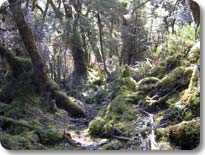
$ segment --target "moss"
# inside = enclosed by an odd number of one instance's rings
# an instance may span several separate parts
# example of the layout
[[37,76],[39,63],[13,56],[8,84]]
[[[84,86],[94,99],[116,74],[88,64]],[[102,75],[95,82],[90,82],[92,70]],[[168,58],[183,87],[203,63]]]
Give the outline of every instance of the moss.
[[182,55],[181,55],[177,53],[177,54],[166,57],[165,61],[166,67],[167,70],[170,71],[176,68],[177,67],[183,65],[181,63]]
[[160,81],[158,78],[152,77],[147,77],[141,80],[137,83],[138,85],[138,91],[139,89],[142,93],[146,93],[152,90],[156,85],[156,83]]
[[49,145],[55,144],[61,142],[63,140],[64,134],[62,131],[60,131],[53,129],[42,129],[38,131],[37,132],[37,133],[40,139],[40,141],[42,144]]
[[166,102],[169,106],[173,105],[178,101],[180,96],[179,97],[179,92],[176,91],[173,95],[169,96]]
[[181,67],[177,67],[177,68],[172,71],[172,72],[168,74],[162,79],[157,83],[157,89],[162,91],[160,92],[163,94],[164,94],[168,93],[178,87],[178,89],[180,89],[188,87],[190,79],[192,75],[192,69],[190,68]]
[[159,64],[151,70],[151,76],[153,76],[161,79],[162,78],[163,78],[167,71],[165,63],[161,63]]
[[193,116],[191,112],[189,111],[190,112],[186,112],[183,117],[183,120],[188,121],[192,120]]
[[110,142],[111,143],[105,144],[102,148],[102,150],[118,150],[122,149],[124,145],[122,144],[123,143],[117,140],[114,140]]
[[190,150],[194,149],[199,145],[200,141],[200,122],[198,121],[191,121],[187,122],[183,122],[179,124],[172,126],[168,127],[169,137],[171,144],[178,146],[183,150]]
[[100,117],[96,117],[93,121],[90,122],[89,126],[89,130],[91,134],[91,135],[96,136],[101,136],[103,132],[102,133],[102,129],[105,124],[105,120]]
[[101,137],[111,137],[112,134],[115,134],[115,132],[119,132],[122,131],[128,135],[131,130],[131,125],[137,118],[138,111],[137,110],[132,108],[132,105],[129,99],[129,96],[125,93],[116,97],[107,107],[100,111],[100,112],[96,118],[90,123],[89,128],[91,135]]
[[14,63],[16,64],[12,64],[13,70],[13,76],[17,78],[17,77],[23,73],[26,73],[31,71],[32,69],[32,65],[31,60],[25,57],[16,57],[16,61]]
[[191,99],[189,104],[188,107],[191,111],[194,116],[195,117],[199,117],[200,115],[200,92],[199,91],[195,91],[197,92],[192,93]]
[[191,92],[187,90],[184,93],[184,94],[180,100],[180,101],[176,104],[181,105],[185,107],[183,112],[182,113],[183,119],[189,121],[187,120],[191,120],[193,118],[200,117],[200,93],[198,89],[197,88],[193,88]]
[[188,57],[188,59],[191,63],[196,64],[200,57],[200,42],[197,43],[193,46],[189,52]]
[[131,77],[131,73],[130,69],[128,65],[125,65],[124,70],[122,74],[123,79],[124,78]]
[[53,95],[54,99],[55,98],[57,106],[60,108],[64,109],[68,112],[70,113],[68,114],[74,117],[85,117],[85,113],[83,108],[82,106],[82,102],[81,102],[78,100],[71,97],[69,97],[63,92],[59,90],[54,90]]
[[113,120],[110,121],[103,126],[102,130],[103,134],[107,136],[107,137],[111,137],[113,133]]
[[24,97],[19,97],[14,99],[10,105],[10,108],[4,110],[5,114],[3,114],[7,117],[10,117],[15,119],[26,118],[30,118],[43,115],[41,102],[41,98],[37,96],[28,96]]
[[168,141],[168,133],[166,129],[164,128],[157,128],[155,132],[157,140],[158,141],[166,141],[164,142]]
[[3,134],[0,136],[0,140],[3,147],[9,150],[36,150],[45,149],[45,147],[39,143],[34,142],[32,137],[31,139],[31,137],[27,135],[27,132],[26,134],[22,136],[23,135],[18,135],[12,136],[7,134]]
[[170,126],[166,128],[160,128],[156,129],[157,140],[160,142],[164,142],[169,143],[173,146],[176,147],[178,147],[183,150],[190,150],[194,149],[199,145],[200,141],[200,122],[196,120],[191,120],[193,121],[185,121],[175,125]]
[[48,78],[46,86],[47,85],[49,85],[50,89],[55,90],[59,90],[60,88],[56,82],[55,82],[50,78]]
[[18,134],[21,136],[25,137],[31,142],[35,144],[40,142],[40,138],[39,137],[36,133],[35,131],[29,131],[29,132]]
[[130,77],[125,77],[127,78],[122,78],[120,82],[120,86],[125,86],[127,90],[134,90],[132,91],[136,90],[136,87],[137,83]]
[[32,130],[37,130],[39,128],[38,124],[34,123],[30,121],[31,122],[28,122],[24,120],[17,120],[10,118],[2,116],[1,115],[0,120],[1,127],[6,133],[14,135],[18,135],[23,132],[26,132]]

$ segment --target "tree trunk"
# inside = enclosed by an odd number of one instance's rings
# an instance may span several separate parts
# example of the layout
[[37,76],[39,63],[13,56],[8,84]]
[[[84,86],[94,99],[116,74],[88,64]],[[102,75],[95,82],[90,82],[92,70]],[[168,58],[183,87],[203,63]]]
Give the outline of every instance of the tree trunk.
[[82,42],[80,34],[76,27],[73,30],[73,37],[71,39],[71,44],[72,54],[74,62],[74,68],[73,77],[73,81],[72,85],[75,86],[79,86],[85,84],[85,83],[87,79],[87,66],[85,58],[85,53],[82,46]]
[[192,13],[193,19],[195,23],[195,38],[198,38],[199,36],[200,35],[196,33],[200,33],[196,31],[198,31],[198,27],[200,26],[200,8],[198,4],[193,0],[189,0],[189,6]]
[[[74,69],[73,74],[72,87],[80,86],[84,84],[86,84],[85,83],[87,79],[87,69],[86,58],[86,54],[84,50],[83,49],[82,37],[80,31],[80,27],[78,23],[80,17],[79,10],[76,10],[77,14],[74,20],[74,24],[72,26],[71,22],[73,22],[73,13],[71,5],[68,5],[63,2],[67,20],[67,31],[68,29],[67,35],[67,39],[66,43],[68,44],[71,49],[74,62]],[[75,5],[74,7],[76,8]],[[71,34],[72,31],[72,36]]]
[[99,29],[100,45],[102,58],[103,62],[104,69],[107,76],[109,76],[110,73],[109,72],[106,65],[106,56],[104,52],[103,44],[102,35],[103,35],[102,32],[102,26],[100,13],[98,13],[97,16],[98,25]]
[[200,8],[198,4],[193,0],[189,0],[189,6],[193,16],[194,22],[196,23],[197,27],[200,25]]
[[33,70],[35,82],[41,90],[44,86],[45,85],[45,81],[47,81],[46,67],[45,66],[37,48],[34,40],[35,40],[32,32],[30,28],[26,22],[24,17],[23,12],[21,8],[21,1],[19,0],[9,0],[10,5],[10,9],[13,14],[14,20],[16,24],[23,41],[26,48],[30,56],[33,66]]
[[9,0],[10,5],[10,9],[12,13],[16,24],[23,41],[26,49],[28,52],[31,59],[32,64],[34,81],[36,85],[39,90],[40,94],[43,94],[49,91],[52,93],[53,98],[55,98],[58,106],[66,110],[73,116],[80,117],[80,116],[84,117],[86,115],[85,114],[82,108],[78,105],[71,101],[65,94],[61,93],[60,89],[56,86],[55,82],[48,78],[46,70],[46,67],[40,55],[40,53],[37,48],[35,43],[33,34],[30,28],[26,22],[23,12],[21,8],[21,1],[19,0]]

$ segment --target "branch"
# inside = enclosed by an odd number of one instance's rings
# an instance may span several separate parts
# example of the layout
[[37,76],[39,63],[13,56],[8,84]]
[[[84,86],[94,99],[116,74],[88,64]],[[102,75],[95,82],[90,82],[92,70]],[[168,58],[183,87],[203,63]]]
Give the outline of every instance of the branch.
[[43,9],[37,4],[34,6],[40,10],[42,14],[44,13]]
[[60,18],[62,20],[63,19],[63,15],[55,5],[52,0],[49,0],[49,4],[50,3],[52,7],[54,12],[55,12],[56,18]]
[[151,0],[148,0],[138,6],[134,8],[131,14],[135,14],[133,13],[138,9],[142,7]]

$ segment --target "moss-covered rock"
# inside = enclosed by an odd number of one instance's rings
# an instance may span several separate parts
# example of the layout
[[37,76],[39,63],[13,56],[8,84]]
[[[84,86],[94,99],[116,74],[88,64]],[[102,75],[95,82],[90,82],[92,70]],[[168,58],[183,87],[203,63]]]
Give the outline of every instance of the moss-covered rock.
[[194,88],[193,87],[192,92],[190,92],[186,90],[184,94],[181,99],[177,104],[179,104],[183,106],[184,106],[184,110],[182,111],[182,115],[184,119],[185,120],[187,121],[193,119],[191,118],[200,117],[200,93],[198,89],[199,88]]
[[183,122],[174,126],[169,127],[169,138],[171,143],[177,146],[180,146],[182,150],[190,150],[194,149],[199,146],[200,140],[200,122],[198,121],[191,121],[189,122]]
[[[38,150],[45,149],[45,148],[42,144],[38,143],[37,137],[34,136],[37,136],[36,135],[25,133],[22,135],[17,135],[13,136],[6,134],[1,134],[0,136],[0,140],[3,147],[9,150]],[[33,135],[34,137],[32,137]]]
[[177,68],[172,71],[172,72],[168,74],[162,79],[157,83],[157,89],[162,93],[160,94],[164,94],[168,93],[173,90],[177,88],[179,89],[183,89],[187,87],[188,87],[192,73],[193,72],[192,68],[181,67],[177,67]]
[[[116,133],[114,132],[124,131],[125,134],[127,131],[131,131],[131,125],[133,120],[137,119],[137,117],[138,111],[135,109],[133,109],[132,105],[129,100],[129,96],[126,96],[126,93],[118,96],[104,109],[99,113],[98,117],[97,117],[90,123],[89,128],[90,134],[94,136],[105,137],[109,137]],[[130,124],[129,128],[128,125],[128,124]]]
[[106,122],[105,121],[105,120],[100,117],[96,117],[93,121],[90,122],[89,126],[89,130],[92,135],[98,137],[96,136],[101,136],[103,134],[102,129]]
[[111,143],[105,144],[102,148],[102,150],[118,150],[122,149],[124,145],[122,144],[123,143],[117,140],[114,140],[110,142]]
[[44,129],[46,130],[40,129],[42,130],[37,131],[37,133],[40,139],[40,142],[43,144],[50,145],[55,144],[61,142],[62,142],[62,141],[64,137],[64,133],[61,131],[59,131],[55,129]]
[[160,128],[156,130],[156,134],[158,138],[158,141],[164,142],[168,142],[175,147],[180,147],[180,149],[185,150],[190,150],[194,149],[199,146],[200,140],[200,122],[197,120],[194,120],[190,121],[185,121],[175,125],[167,127],[168,128]]

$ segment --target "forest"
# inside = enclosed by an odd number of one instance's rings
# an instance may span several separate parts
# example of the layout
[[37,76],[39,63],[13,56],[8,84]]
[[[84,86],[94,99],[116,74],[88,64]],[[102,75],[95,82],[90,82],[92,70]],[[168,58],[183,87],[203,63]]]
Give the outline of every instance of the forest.
[[3,147],[10,150],[192,150],[198,147],[200,142],[200,13],[200,8],[194,0],[5,0],[0,7],[0,141]]

